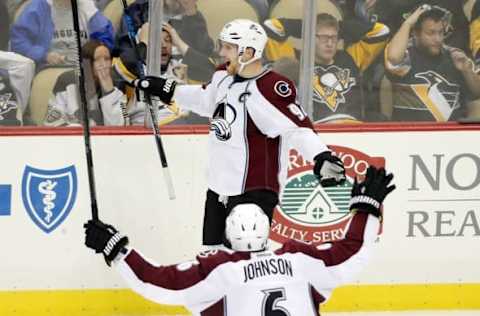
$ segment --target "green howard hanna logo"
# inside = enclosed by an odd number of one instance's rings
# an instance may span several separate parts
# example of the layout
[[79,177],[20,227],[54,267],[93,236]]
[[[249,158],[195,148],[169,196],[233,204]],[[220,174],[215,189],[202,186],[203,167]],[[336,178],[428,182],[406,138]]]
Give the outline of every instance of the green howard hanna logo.
[[384,158],[378,157],[372,157],[353,149],[340,146],[329,146],[334,153],[342,159],[346,169],[347,181],[341,186],[324,188],[320,186],[319,181],[313,173],[311,163],[307,162],[293,149],[289,154],[290,162],[287,181],[284,189],[280,197],[280,204],[274,213],[271,237],[274,241],[283,242],[288,238],[319,243],[333,241],[343,238],[346,227],[350,218],[348,206],[354,177],[362,178],[369,165],[384,166],[385,162]]
[[287,184],[281,197],[281,207],[284,214],[293,221],[309,225],[322,225],[328,223],[332,223],[342,219],[348,215],[348,206],[352,184],[348,180],[344,185],[335,187],[322,188],[319,184],[317,177],[310,171],[306,171],[298,174],[291,178]]

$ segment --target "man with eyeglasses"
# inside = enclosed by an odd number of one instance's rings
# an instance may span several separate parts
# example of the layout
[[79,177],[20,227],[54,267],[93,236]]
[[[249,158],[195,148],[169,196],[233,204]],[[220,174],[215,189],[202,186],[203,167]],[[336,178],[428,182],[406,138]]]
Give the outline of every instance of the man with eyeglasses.
[[449,24],[444,10],[434,6],[422,5],[406,19],[387,47],[385,64],[388,77],[392,83],[393,91],[393,99],[392,120],[399,121],[432,121],[443,122],[466,118],[480,117],[480,109],[479,102],[474,100],[480,98],[480,77],[473,62],[462,50],[445,45],[446,28]]
[[[361,120],[364,116],[361,108],[360,73],[366,69],[382,51],[385,46],[389,31],[384,24],[359,21],[347,21],[342,23],[342,38],[350,37],[351,43],[343,50],[337,50],[339,43],[340,24],[334,17],[326,13],[322,13],[317,16],[315,64],[313,84],[314,94],[314,111],[313,116],[314,120],[322,122],[340,122]],[[351,32],[355,26],[359,29]]]
[[[320,123],[332,123],[355,122],[363,120],[365,115],[362,105],[360,76],[384,50],[389,33],[389,29],[383,24],[371,20],[367,21],[359,16],[352,15],[340,22],[333,16],[327,13],[321,13],[317,15],[316,34],[316,43],[313,85],[313,120]],[[302,21],[298,19],[290,19],[280,18],[264,21],[267,31],[270,38],[277,41],[285,41],[288,36],[301,37],[301,31]],[[280,37],[282,29],[284,36]],[[343,46],[345,50],[339,50]]]

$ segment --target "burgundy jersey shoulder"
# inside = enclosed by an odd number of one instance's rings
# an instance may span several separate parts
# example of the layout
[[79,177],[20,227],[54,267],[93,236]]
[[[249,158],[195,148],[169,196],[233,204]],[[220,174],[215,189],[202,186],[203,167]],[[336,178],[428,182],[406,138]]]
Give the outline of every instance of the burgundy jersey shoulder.
[[313,250],[315,247],[309,242],[304,242],[292,239],[288,239],[282,246],[282,247],[274,251],[275,254],[279,255],[287,253],[299,253],[310,254]]
[[295,102],[296,96],[296,88],[294,83],[286,77],[275,72],[271,70],[256,80],[258,89],[267,100],[274,104],[281,103],[290,103]]
[[251,256],[247,253],[229,253],[225,251],[217,250],[212,250],[200,253],[195,260],[188,261],[173,265],[163,266],[157,266],[152,264],[143,258],[138,252],[133,249],[127,256],[125,260],[138,279],[150,284],[173,290],[180,290],[188,288],[207,278],[210,273],[223,264],[230,262],[236,262],[242,260],[248,260]]
[[278,255],[289,253],[302,253],[312,258],[318,259],[322,260],[327,267],[341,264],[359,252],[363,245],[363,237],[369,215],[363,211],[354,215],[344,239],[338,240],[333,242],[316,245],[295,240],[289,240],[284,243],[282,247],[274,252]]
[[197,255],[196,259],[202,267],[203,272],[207,275],[216,268],[224,264],[231,262],[237,262],[242,260],[246,260],[250,259],[250,254],[241,252],[228,252],[223,250],[219,250],[213,249],[215,250],[209,250],[202,252]]
[[304,127],[313,128],[313,125],[300,105],[296,103],[296,95],[297,93],[295,84],[289,79],[282,75],[270,70],[265,74],[256,80],[257,88],[262,95],[268,102],[279,110],[293,121],[299,126]]

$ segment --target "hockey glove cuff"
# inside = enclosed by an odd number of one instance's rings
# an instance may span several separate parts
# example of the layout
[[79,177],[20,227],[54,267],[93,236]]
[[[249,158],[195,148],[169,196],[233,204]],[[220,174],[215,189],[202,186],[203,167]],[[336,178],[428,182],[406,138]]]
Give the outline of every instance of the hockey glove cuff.
[[315,164],[313,169],[314,173],[319,179],[322,186],[325,187],[339,185],[345,182],[345,170],[342,161],[337,157],[332,155],[330,151],[326,151],[321,153],[314,157]]
[[171,104],[172,100],[175,90],[177,83],[174,79],[165,79],[160,77],[148,76],[143,79],[136,80],[135,84],[138,89],[143,91],[151,96],[155,96],[159,98],[162,102],[166,104]]
[[98,220],[91,220],[84,224],[85,232],[85,245],[90,248],[95,250],[96,253],[103,253],[106,263],[110,266],[111,262],[115,259],[120,252],[124,250],[128,243],[128,237],[121,235],[113,226],[104,224],[104,223]]

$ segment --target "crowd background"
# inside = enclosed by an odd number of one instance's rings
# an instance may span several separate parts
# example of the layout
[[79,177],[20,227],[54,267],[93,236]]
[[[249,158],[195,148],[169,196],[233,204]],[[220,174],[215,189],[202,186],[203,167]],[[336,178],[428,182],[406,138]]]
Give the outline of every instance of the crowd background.
[[[311,118],[319,124],[343,123],[424,121],[439,122],[480,119],[480,1],[474,0],[314,0],[317,4],[315,43],[315,61],[313,65]],[[0,126],[75,126],[81,124],[77,88],[77,77],[74,70],[78,63],[70,0],[0,0]],[[221,61],[216,54],[217,36],[225,23],[236,18],[247,18],[262,24],[270,37],[264,55],[264,64],[285,75],[299,85],[301,76],[303,0],[164,0],[164,28],[161,41],[162,76],[175,79],[181,84],[199,84],[207,82]],[[128,13],[134,24],[140,60],[130,42],[120,0],[78,0],[80,28],[88,102],[92,124],[115,126],[145,125],[145,105],[138,101],[133,84],[146,58],[149,31],[148,0],[129,1]],[[178,124],[208,124],[208,120],[180,111],[174,103],[171,108],[159,110],[163,123]]]

